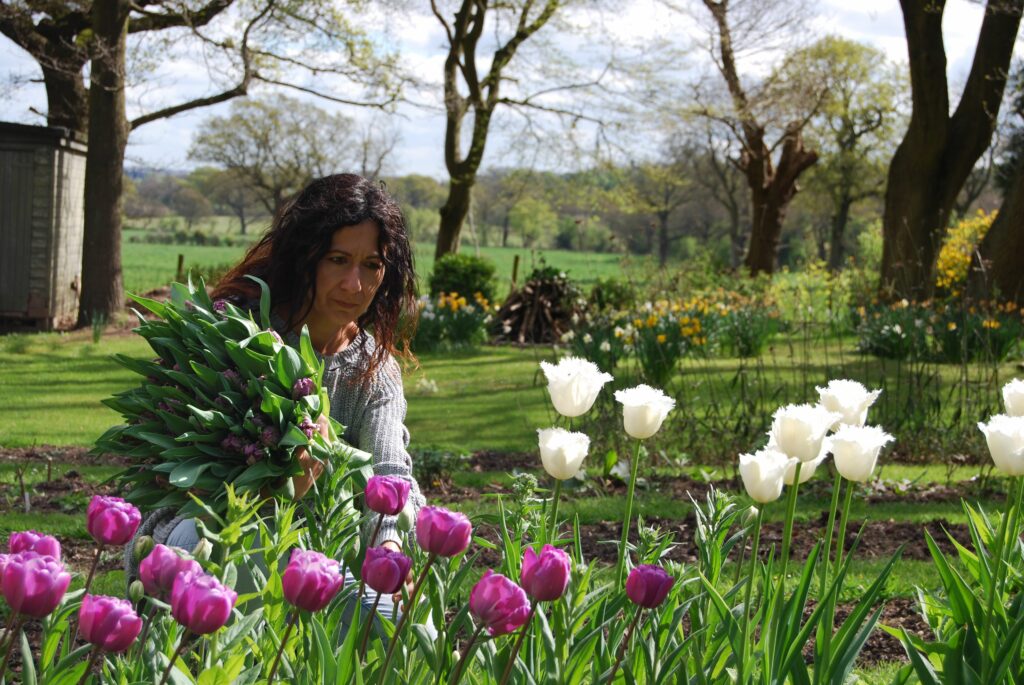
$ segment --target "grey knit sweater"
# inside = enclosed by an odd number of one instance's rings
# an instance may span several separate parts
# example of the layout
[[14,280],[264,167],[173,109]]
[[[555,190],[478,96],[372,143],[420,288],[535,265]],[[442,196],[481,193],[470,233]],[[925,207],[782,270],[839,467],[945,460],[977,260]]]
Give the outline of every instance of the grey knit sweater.
[[[391,356],[380,366],[369,384],[360,383],[359,377],[365,370],[376,347],[373,337],[362,331],[349,345],[337,354],[317,356],[325,362],[323,383],[329,395],[332,417],[345,427],[344,440],[357,448],[372,454],[372,466],[375,475],[396,475],[411,482],[410,501],[416,513],[426,502],[412,473],[412,461],[407,449],[411,437],[404,424],[407,408],[399,365]],[[181,519],[172,507],[153,511],[145,516],[136,536],[151,535],[157,543],[163,543]],[[401,535],[397,528],[397,516],[385,516],[376,541],[369,541],[369,545],[378,545],[386,541],[401,542]],[[133,560],[134,538],[125,548],[125,566],[128,583],[138,576],[138,564]],[[298,335],[289,332],[284,334],[285,341],[296,347],[299,343]],[[271,322],[278,331],[284,330],[283,321],[272,315]],[[376,515],[365,527],[366,537],[371,533],[377,522]]]

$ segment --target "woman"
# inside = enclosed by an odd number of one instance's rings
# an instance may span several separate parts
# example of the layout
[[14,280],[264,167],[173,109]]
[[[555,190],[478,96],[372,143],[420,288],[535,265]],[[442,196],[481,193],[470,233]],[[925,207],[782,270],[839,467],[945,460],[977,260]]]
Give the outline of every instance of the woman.
[[[243,307],[256,308],[260,288],[245,275],[258,276],[270,286],[273,327],[291,344],[297,346],[299,331],[307,325],[313,346],[325,363],[323,383],[330,397],[331,416],[345,427],[344,439],[350,444],[372,454],[374,474],[400,476],[411,482],[410,502],[417,511],[425,502],[412,475],[411,459],[407,451],[409,435],[404,423],[407,406],[396,356],[409,359],[409,331],[400,329],[400,313],[416,301],[415,277],[406,227],[399,207],[381,186],[355,174],[337,174],[313,181],[280,209],[266,234],[218,284],[212,298],[229,299]],[[177,517],[173,510],[158,510],[145,519],[138,535],[151,535],[156,542],[192,550],[199,541],[194,519]],[[305,472],[294,479],[296,499],[303,497],[323,470],[320,464],[304,454],[299,457]],[[399,551],[402,543],[395,516],[385,517],[376,540],[367,541],[368,546],[383,545]],[[133,541],[125,552],[129,583],[137,574],[137,565],[132,559]],[[399,599],[382,597],[378,611],[388,616]],[[373,592],[364,594],[364,601],[372,605]],[[376,518],[366,528],[371,532],[376,526]]]

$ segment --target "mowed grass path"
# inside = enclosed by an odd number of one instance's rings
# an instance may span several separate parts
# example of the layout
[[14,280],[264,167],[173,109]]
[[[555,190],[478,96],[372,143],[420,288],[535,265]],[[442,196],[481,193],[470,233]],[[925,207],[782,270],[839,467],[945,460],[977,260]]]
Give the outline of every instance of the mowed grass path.
[[[635,278],[645,279],[653,262],[649,257],[632,257],[624,262],[620,254],[567,251],[563,250],[534,250],[523,248],[482,247],[479,254],[495,262],[499,296],[504,297],[510,284],[515,258],[518,254],[520,262],[517,280],[521,283],[542,255],[548,265],[564,270],[579,285],[588,287],[601,277],[622,276],[625,271]],[[237,262],[245,252],[245,246],[222,247],[187,245],[170,245],[123,242],[122,255],[125,289],[134,292],[146,292],[166,285],[175,278],[179,253],[184,256],[184,268],[212,267]],[[414,246],[414,260],[422,291],[426,292],[427,278],[433,267],[434,244],[417,242]],[[466,254],[476,254],[471,245],[464,245],[462,251]]]

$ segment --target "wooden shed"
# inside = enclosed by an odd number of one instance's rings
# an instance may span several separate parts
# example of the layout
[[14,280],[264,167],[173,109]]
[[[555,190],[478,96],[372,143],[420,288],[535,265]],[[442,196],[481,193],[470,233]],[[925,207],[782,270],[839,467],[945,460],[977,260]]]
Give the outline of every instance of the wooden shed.
[[86,146],[81,135],[64,129],[0,122],[0,328],[32,326],[43,331],[75,325],[78,312],[83,240]]

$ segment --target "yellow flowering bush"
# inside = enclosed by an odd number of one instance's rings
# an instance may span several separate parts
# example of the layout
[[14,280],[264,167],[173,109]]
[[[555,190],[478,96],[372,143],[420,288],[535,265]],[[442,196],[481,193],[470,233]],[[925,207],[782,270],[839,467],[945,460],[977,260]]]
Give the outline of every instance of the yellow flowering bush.
[[423,295],[418,301],[418,319],[416,332],[412,345],[413,349],[418,352],[478,346],[487,340],[487,326],[490,322],[492,306],[486,297],[478,291],[470,298],[455,292],[440,292],[436,299]]
[[938,289],[949,292],[955,296],[966,279],[974,251],[989,229],[998,212],[987,213],[980,209],[973,217],[964,218],[948,230],[947,235],[939,254],[936,267],[936,279],[935,284]]

